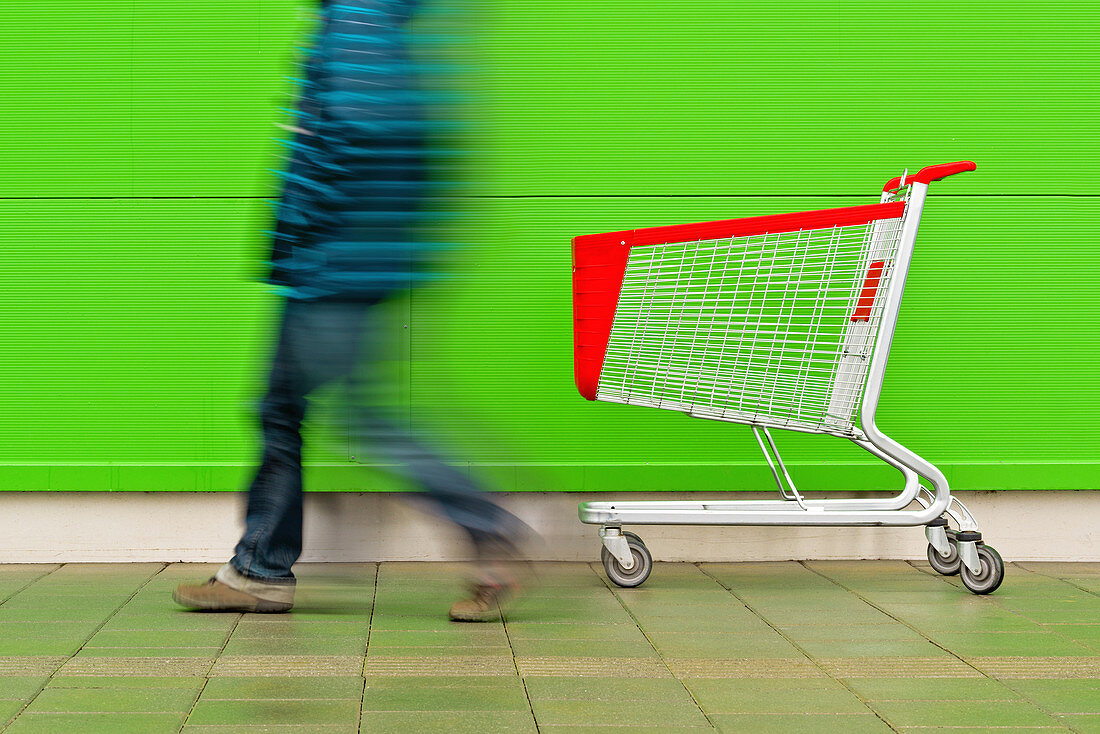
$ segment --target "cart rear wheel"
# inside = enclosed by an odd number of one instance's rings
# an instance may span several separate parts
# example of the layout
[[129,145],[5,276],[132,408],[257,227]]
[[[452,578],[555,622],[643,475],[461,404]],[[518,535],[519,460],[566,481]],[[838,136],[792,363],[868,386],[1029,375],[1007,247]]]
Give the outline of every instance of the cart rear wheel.
[[981,566],[981,572],[975,576],[965,565],[961,565],[960,572],[961,579],[966,588],[976,594],[989,594],[996,590],[1004,579],[1004,566],[1002,558],[996,550],[983,544],[977,544],[976,548]]
[[956,542],[952,539],[949,541],[950,555],[946,557],[942,556],[931,543],[927,548],[927,557],[930,564],[934,570],[940,574],[947,576],[955,575],[960,573],[961,564],[961,560]]
[[652,556],[638,535],[624,531],[622,535],[627,539],[628,545],[634,561],[633,567],[628,570],[624,569],[617,559],[604,547],[601,555],[606,574],[611,581],[621,587],[630,588],[639,586],[647,579],[652,569]]

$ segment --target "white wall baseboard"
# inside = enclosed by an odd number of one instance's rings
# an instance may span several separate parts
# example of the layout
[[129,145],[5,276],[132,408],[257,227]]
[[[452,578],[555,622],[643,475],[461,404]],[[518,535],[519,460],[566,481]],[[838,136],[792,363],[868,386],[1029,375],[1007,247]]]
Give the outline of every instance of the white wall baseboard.
[[[198,493],[0,492],[0,517],[4,518],[4,531],[0,536],[0,563],[185,561],[220,562],[227,560],[242,528],[243,495],[238,493]],[[430,513],[415,495],[319,493],[306,495],[304,561],[455,560],[469,557],[462,535],[444,520]],[[923,558],[926,546],[921,528],[635,527],[658,561],[729,561],[802,559]],[[1006,560],[1100,561],[1100,491],[1003,491],[999,492],[963,492],[958,495],[977,518],[987,542],[999,550]],[[492,497],[538,530],[544,542],[532,553],[538,560],[595,561],[600,557],[595,528],[578,522],[576,504],[584,500],[669,499],[668,493],[499,493]],[[721,496],[724,500],[772,498],[772,494],[740,492]],[[676,493],[676,499],[715,499],[715,494]]]

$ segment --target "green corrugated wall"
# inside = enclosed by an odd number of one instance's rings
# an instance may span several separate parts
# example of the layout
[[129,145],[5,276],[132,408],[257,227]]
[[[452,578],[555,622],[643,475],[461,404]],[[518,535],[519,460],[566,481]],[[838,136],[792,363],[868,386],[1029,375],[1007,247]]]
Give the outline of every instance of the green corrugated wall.
[[[1100,61],[1095,41],[1100,13],[1097,3],[883,3],[696,0],[680,3],[496,0],[479,13],[481,127],[474,141],[476,180],[458,278],[395,306],[406,323],[392,366],[415,416],[430,414],[456,459],[507,490],[767,489],[769,480],[747,428],[667,412],[583,401],[572,385],[569,239],[589,232],[871,203],[885,179],[926,164],[972,158],[980,170],[932,186],[878,416],[880,427],[940,466],[958,489],[1094,489],[1100,481],[1097,198]],[[0,490],[224,490],[240,488],[258,451],[251,407],[259,389],[276,303],[255,277],[276,157],[276,107],[288,104],[292,51],[310,21],[310,5],[292,0],[192,0],[175,3],[3,2],[6,41],[0,48],[0,253],[0,375],[5,405],[0,431]],[[896,476],[834,438],[784,434],[780,438],[800,484],[811,490],[896,487]],[[316,490],[385,489],[397,486],[330,442],[316,444],[308,479]]]

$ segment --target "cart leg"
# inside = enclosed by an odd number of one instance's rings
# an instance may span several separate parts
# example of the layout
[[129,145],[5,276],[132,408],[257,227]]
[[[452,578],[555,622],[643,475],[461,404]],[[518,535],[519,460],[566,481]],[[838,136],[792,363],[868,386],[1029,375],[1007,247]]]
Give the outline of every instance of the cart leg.
[[981,573],[982,568],[977,549],[977,545],[981,540],[981,534],[973,531],[962,531],[957,534],[956,540],[960,558],[963,564],[972,573],[976,575]]
[[612,526],[607,526],[599,528],[599,535],[605,548],[617,560],[624,570],[629,571],[634,567],[634,559],[629,547],[627,539],[622,533],[620,527]]
[[929,543],[938,553],[946,558],[953,553],[947,533],[946,528],[946,523],[942,524],[928,525],[925,528],[926,537]]

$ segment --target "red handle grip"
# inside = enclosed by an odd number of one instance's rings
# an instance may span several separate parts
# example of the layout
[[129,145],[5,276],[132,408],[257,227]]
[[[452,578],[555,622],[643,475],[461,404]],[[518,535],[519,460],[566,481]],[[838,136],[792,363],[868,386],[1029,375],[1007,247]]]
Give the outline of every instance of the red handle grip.
[[[916,183],[929,184],[955,174],[976,170],[976,164],[971,161],[954,162],[923,167],[917,174],[906,177],[905,184]],[[893,191],[901,186],[901,177],[896,177],[887,182],[883,189],[885,191]]]

